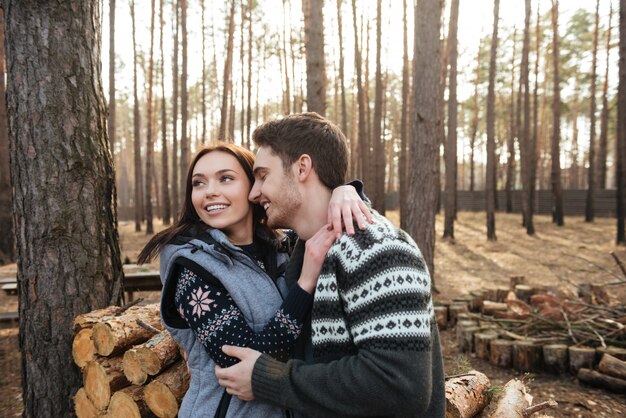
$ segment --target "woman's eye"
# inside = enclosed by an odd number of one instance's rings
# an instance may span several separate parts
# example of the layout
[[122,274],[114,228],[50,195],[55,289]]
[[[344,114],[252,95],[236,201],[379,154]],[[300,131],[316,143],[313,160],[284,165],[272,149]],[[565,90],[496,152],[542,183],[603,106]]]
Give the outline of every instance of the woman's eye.
[[228,182],[233,180],[234,179],[230,176],[222,176],[220,179],[221,182]]
[[198,180],[194,180],[192,183],[192,187],[198,187],[203,185],[203,182]]

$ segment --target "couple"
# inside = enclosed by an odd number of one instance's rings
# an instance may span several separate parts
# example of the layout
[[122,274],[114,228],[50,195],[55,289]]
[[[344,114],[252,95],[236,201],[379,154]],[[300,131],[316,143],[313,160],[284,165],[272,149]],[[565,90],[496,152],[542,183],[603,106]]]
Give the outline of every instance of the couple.
[[[180,221],[154,237],[139,256],[145,262],[160,252],[163,287],[161,307],[163,323],[187,354],[192,382],[180,408],[179,416],[277,417],[282,416],[443,416],[445,407],[443,369],[437,330],[433,313],[428,270],[412,238],[375,212],[371,215],[349,186],[340,187],[346,175],[348,154],[344,136],[334,124],[312,112],[288,116],[259,126],[252,135],[258,149],[256,161],[248,151],[226,144],[201,150],[192,161],[187,179],[185,201]],[[292,238],[281,234],[273,228],[290,228],[300,236],[288,262]],[[347,234],[336,233],[343,218]],[[373,216],[375,224],[365,225],[364,216]],[[352,218],[356,218],[359,228],[355,233]]]

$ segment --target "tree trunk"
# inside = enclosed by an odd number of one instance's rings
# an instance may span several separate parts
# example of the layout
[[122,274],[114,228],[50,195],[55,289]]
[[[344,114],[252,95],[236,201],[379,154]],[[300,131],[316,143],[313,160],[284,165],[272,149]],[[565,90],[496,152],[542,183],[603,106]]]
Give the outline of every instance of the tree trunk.
[[346,135],[348,135],[347,119],[348,117],[347,110],[345,86],[344,66],[343,43],[343,27],[341,10],[343,1],[341,0],[337,0],[337,7],[339,47],[339,74],[341,93],[341,126],[342,132]]
[[[616,175],[616,215],[617,219],[616,232],[616,240],[617,244],[626,243],[625,220],[625,210],[626,204],[625,200],[626,173],[626,83],[620,82],[618,86],[618,97],[617,101],[618,113],[616,143],[615,147],[617,164]],[[619,80],[626,80],[626,0],[620,0],[619,39]]]
[[306,55],[307,91],[307,107],[308,111],[316,112],[323,116],[325,115],[326,99],[326,79],[324,55],[323,7],[323,0],[303,0],[302,4],[304,19],[305,45]]
[[450,62],[448,107],[448,117],[447,144],[445,152],[445,214],[443,238],[449,238],[454,239],[454,222],[456,215],[456,209],[455,204],[457,189],[457,99],[456,95],[457,85],[457,43],[458,16],[459,10],[459,0],[452,0],[451,5],[448,37]]
[[378,212],[384,215],[385,211],[385,157],[384,136],[381,130],[383,101],[383,93],[381,63],[381,34],[382,12],[382,0],[377,0],[376,39],[376,62],[375,85],[375,99],[374,110],[373,131],[372,140],[373,142],[375,178],[374,185],[375,189],[373,205]]
[[168,183],[169,174],[168,167],[167,127],[165,90],[165,67],[163,43],[164,11],[164,0],[160,0],[160,14],[159,18],[160,24],[160,41],[161,81],[161,135],[162,139],[161,146],[162,150],[161,157],[161,179],[162,201],[161,208],[161,212],[164,225],[169,225],[171,218],[171,204]]
[[553,222],[562,227],[564,223],[563,202],[563,196],[561,180],[560,155],[560,87],[559,64],[559,45],[558,22],[558,0],[553,0],[552,16],[553,36],[554,81],[553,102],[553,132],[551,149],[552,155],[552,164],[551,177],[553,197],[554,201],[553,206]]
[[251,120],[252,108],[251,104],[252,92],[252,53],[253,45],[252,14],[253,4],[248,4],[248,66],[247,89],[247,101],[246,124],[246,131],[244,147],[250,149],[251,137]]
[[[17,229],[18,283],[24,417],[64,417],[72,415],[70,396],[81,385],[77,368],[68,367],[73,335],[71,324],[76,315],[120,301],[122,272],[114,196],[115,179],[106,129],[106,111],[100,73],[101,42],[99,2],[95,1],[71,1],[52,4],[22,0],[5,2],[7,58],[7,94],[12,183],[14,187],[13,211]],[[50,61],[50,56],[64,58]]]
[[356,78],[359,114],[358,121],[358,142],[359,164],[359,171],[358,176],[364,180],[367,185],[369,178],[367,174],[367,157],[368,153],[367,144],[367,129],[365,111],[365,98],[363,89],[361,64],[362,62],[361,53],[361,49],[359,45],[357,20],[356,15],[356,0],[352,0],[352,9],[354,36],[355,56]]
[[516,107],[515,106],[515,68],[516,44],[516,29],[514,29],[513,36],[513,50],[511,64],[511,75],[510,110],[510,130],[507,145],[507,150],[508,154],[507,159],[507,170],[505,187],[506,201],[506,213],[512,213],[513,209],[512,189],[515,187],[515,156],[516,154],[514,145],[517,134],[517,126],[515,122]]
[[520,97],[518,97],[518,104],[523,99],[523,119],[522,134],[520,138],[520,146],[522,182],[523,191],[522,195],[523,221],[524,226],[527,226],[527,216],[529,212],[529,203],[530,189],[529,172],[531,148],[530,125],[530,104],[529,71],[529,48],[531,9],[531,4],[530,0],[525,0],[525,16],[524,37],[522,55],[522,61],[520,75]]
[[[172,149],[172,212],[175,222],[178,218],[179,203],[182,199],[179,193],[178,176],[181,171],[178,164],[178,95],[178,78],[178,68],[179,20],[180,11],[179,0],[173,0],[172,3],[175,16],[175,28],[173,28],[173,46],[172,69]],[[183,189],[181,188],[181,194]]]
[[475,162],[475,143],[478,127],[479,106],[478,87],[480,83],[481,58],[482,52],[482,41],[479,41],[479,46],[476,61],[476,74],[474,82],[473,112],[470,133],[470,181],[469,190],[474,192],[475,186],[475,178],[474,174]]
[[[201,143],[206,144],[206,133],[207,129],[206,118],[206,59],[205,54],[206,50],[205,39],[206,39],[205,30],[205,1],[201,0],[201,38],[202,51],[201,56],[202,60],[201,85],[201,101],[202,123],[202,130]],[[242,34],[242,73],[243,71],[243,45],[244,39]],[[242,136],[244,131],[242,126]],[[242,3],[242,10],[243,8],[243,1]],[[242,82],[243,84],[243,77]],[[242,122],[243,124],[243,117]]]
[[408,46],[407,15],[407,1],[403,0],[403,59],[402,82],[402,100],[401,123],[401,131],[400,152],[398,173],[399,177],[400,215],[401,228],[405,230],[408,229],[408,204],[407,163],[408,141],[409,134],[408,129],[409,101],[410,78],[409,69]]
[[[182,59],[181,90],[181,129],[180,152],[180,161],[179,172],[180,180],[184,182],[190,161],[190,138],[187,130],[188,126],[188,97],[187,80],[188,62],[187,39],[187,0],[181,0],[181,20],[182,42]],[[184,189],[182,186],[180,189],[181,196],[178,201],[183,201]]]
[[528,235],[534,235],[535,231],[534,226],[534,213],[536,189],[537,156],[538,152],[538,75],[540,55],[540,43],[541,39],[540,24],[540,12],[538,6],[536,16],[536,46],[535,67],[534,72],[535,80],[533,96],[533,132],[528,149],[528,204],[526,208],[526,229]]
[[595,167],[596,159],[595,155],[596,113],[596,95],[597,73],[597,56],[599,28],[599,6],[600,0],[596,0],[595,25],[593,38],[592,65],[590,96],[590,133],[589,152],[588,185],[586,198],[585,217],[585,222],[593,222],[595,215],[595,211],[594,207],[595,201]]
[[135,213],[135,232],[141,231],[141,223],[143,219],[143,173],[141,161],[140,117],[139,106],[139,102],[137,88],[137,49],[136,38],[135,5],[134,0],[131,0],[131,15],[132,25],[133,47],[133,84],[134,106],[133,110],[134,120],[134,172],[135,177],[134,181],[135,189],[134,209]]
[[441,4],[426,0],[418,0],[415,9],[413,81],[413,107],[411,113],[411,122],[410,161],[419,161],[419,164],[409,164],[409,206],[408,231],[415,240],[422,252],[431,276],[433,289],[435,286],[434,256],[436,201],[438,186],[440,130],[441,119],[439,113],[440,41],[439,37],[441,21]]
[[232,61],[234,38],[234,26],[235,4],[235,0],[231,0],[228,30],[228,35],[227,54],[224,66],[223,79],[223,88],[222,101],[220,110],[221,118],[218,139],[224,141],[230,141],[231,137],[231,132],[229,132],[228,125],[229,120],[228,118],[230,109],[229,106],[229,94],[233,88],[231,88],[232,82],[231,78],[232,66]]
[[579,75],[578,71],[575,72],[574,97],[574,102],[572,106],[572,144],[571,157],[572,163],[570,169],[570,187],[574,189],[581,189],[580,179],[580,169],[578,163],[579,152],[578,137],[578,118],[580,90]]
[[487,238],[492,241],[496,241],[495,212],[495,157],[495,116],[494,112],[495,104],[495,80],[498,39],[499,0],[494,0],[494,15],[493,32],[491,44],[488,92],[487,103],[487,154],[486,197],[487,219]]
[[0,228],[3,232],[0,236],[0,265],[15,261],[15,235],[13,227],[12,198],[8,132],[7,119],[6,88],[5,78],[6,68],[5,64],[4,19],[4,9],[0,7]]
[[596,184],[600,190],[606,189],[607,169],[607,156],[608,134],[608,119],[609,115],[608,98],[608,85],[609,69],[611,42],[611,27],[613,11],[612,7],[612,3],[610,3],[610,7],[608,27],[606,33],[606,62],[602,101],[603,105],[601,115],[601,128],[599,140],[597,167],[597,179]]
[[151,0],[150,48],[148,68],[148,90],[146,107],[147,121],[146,162],[145,190],[146,230],[146,234],[150,235],[154,234],[152,206],[152,191],[153,171],[154,159],[153,155],[154,151],[153,138],[153,89],[154,59],[154,39],[155,17],[155,0]]
[[113,163],[115,164],[114,153],[116,135],[115,128],[115,112],[116,108],[115,85],[115,8],[116,0],[109,0],[109,98],[108,121],[108,131],[109,135],[110,151]]
[[289,69],[287,59],[287,31],[286,16],[287,18],[286,0],[283,0],[283,57],[285,80],[285,114],[291,114],[291,95],[290,84]]

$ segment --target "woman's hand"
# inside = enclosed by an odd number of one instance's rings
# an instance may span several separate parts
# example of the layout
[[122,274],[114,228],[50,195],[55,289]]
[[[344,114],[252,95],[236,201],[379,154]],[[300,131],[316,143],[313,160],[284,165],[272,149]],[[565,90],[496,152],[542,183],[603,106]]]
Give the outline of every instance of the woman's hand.
[[353,218],[356,222],[361,230],[365,230],[367,226],[365,222],[373,223],[372,215],[366,204],[361,199],[353,186],[349,185],[345,185],[337,187],[333,190],[328,209],[328,216],[327,221],[329,225],[328,228],[333,230],[337,239],[341,237],[343,230],[342,225],[345,225],[346,233],[351,237],[355,232],[353,222]]
[[303,265],[298,284],[302,289],[311,294],[314,293],[319,275],[326,255],[331,246],[335,241],[334,231],[329,229],[329,225],[325,225],[312,237],[306,241]]

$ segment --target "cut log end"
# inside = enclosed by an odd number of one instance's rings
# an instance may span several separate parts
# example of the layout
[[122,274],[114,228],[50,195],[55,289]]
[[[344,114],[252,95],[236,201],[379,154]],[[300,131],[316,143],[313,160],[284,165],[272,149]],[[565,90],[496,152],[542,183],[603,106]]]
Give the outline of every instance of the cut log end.
[[140,418],[148,414],[148,409],[143,399],[144,388],[141,386],[132,386],[114,393],[111,400],[107,414],[108,417]]
[[87,396],[85,389],[82,386],[77,392],[73,398],[74,404],[75,413],[78,418],[97,418],[100,414],[98,410]]
[[126,352],[123,357],[123,370],[126,377],[132,384],[139,385],[143,385],[146,381],[148,377],[147,373],[143,369],[135,349],[131,349]]
[[96,352],[92,338],[92,328],[84,328],[77,333],[72,342],[72,355],[75,363],[78,367],[83,368],[90,361],[94,360]]
[[154,381],[146,386],[144,395],[146,403],[152,412],[160,418],[173,418],[177,415],[179,407],[177,399],[169,388],[164,384],[158,381]]

